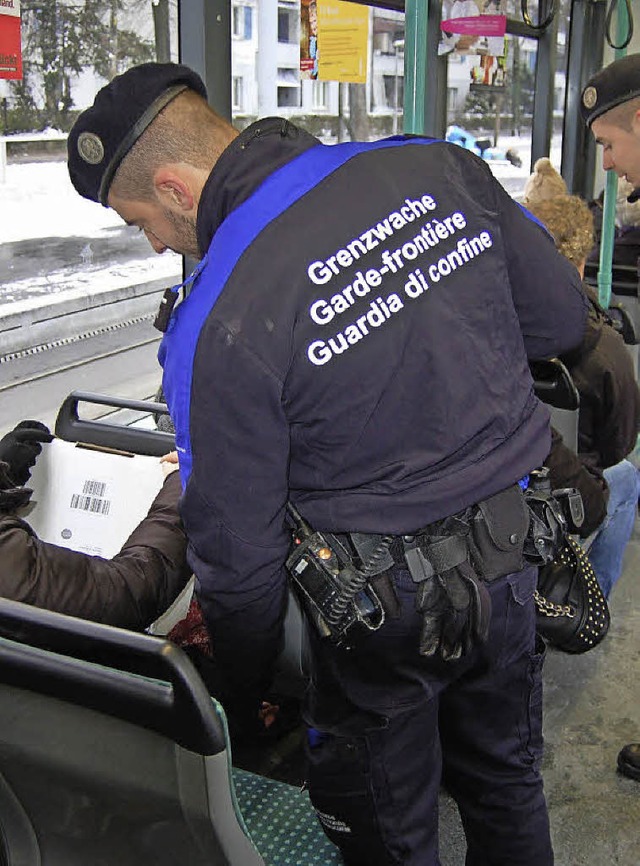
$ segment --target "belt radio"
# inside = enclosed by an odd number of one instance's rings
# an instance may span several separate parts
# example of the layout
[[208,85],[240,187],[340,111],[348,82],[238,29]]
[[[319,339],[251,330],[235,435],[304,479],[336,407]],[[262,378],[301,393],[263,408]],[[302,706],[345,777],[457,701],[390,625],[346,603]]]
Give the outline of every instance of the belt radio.
[[286,563],[287,570],[302,598],[307,613],[322,637],[327,637],[337,644],[344,644],[347,636],[360,626],[366,630],[375,631],[384,623],[384,610],[376,593],[369,583],[369,575],[356,567],[350,555],[338,541],[313,530],[295,508],[288,502],[287,509],[294,523],[294,545]]

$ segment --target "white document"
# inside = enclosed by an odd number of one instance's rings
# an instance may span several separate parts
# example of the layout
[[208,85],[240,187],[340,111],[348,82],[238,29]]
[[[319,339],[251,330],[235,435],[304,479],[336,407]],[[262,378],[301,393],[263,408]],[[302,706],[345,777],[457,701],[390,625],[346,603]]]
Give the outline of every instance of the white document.
[[130,534],[146,515],[164,480],[159,458],[101,451],[89,446],[55,439],[49,444],[45,444],[33,470],[29,485],[34,492],[30,503],[20,515],[31,525],[41,540],[88,554],[110,558],[118,552]]

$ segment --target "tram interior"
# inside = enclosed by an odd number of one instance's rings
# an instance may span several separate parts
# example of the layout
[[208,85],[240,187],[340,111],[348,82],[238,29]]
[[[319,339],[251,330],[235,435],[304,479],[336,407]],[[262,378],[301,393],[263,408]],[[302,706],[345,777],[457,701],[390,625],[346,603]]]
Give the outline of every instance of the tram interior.
[[[222,711],[209,702],[197,673],[180,659],[170,671],[154,660],[162,641],[71,622],[0,600],[0,716],[5,736],[0,735],[0,822],[3,832],[0,861],[72,866],[76,863],[181,862],[236,866],[341,863],[336,851],[323,839],[300,788],[304,780],[301,724],[294,725],[276,742],[228,750]],[[186,0],[158,0],[152,4],[123,3],[118,27],[132,36],[137,59],[182,60],[205,78],[212,103],[242,127],[258,114],[282,114],[332,143],[359,126],[371,138],[408,130],[444,138],[454,125],[491,147],[489,163],[495,175],[518,201],[536,158],[549,154],[572,192],[590,200],[606,183],[594,145],[579,124],[576,94],[591,73],[618,55],[605,36],[617,22],[606,19],[606,3],[583,4],[576,0],[530,4],[535,22],[523,22],[520,4],[508,0],[501,8],[507,13],[507,90],[468,87],[475,61],[462,54],[438,53],[440,4],[430,4],[425,23],[414,0],[377,2],[369,7],[369,70],[365,85],[299,79],[300,4],[297,0],[191,3]],[[156,358],[159,336],[150,327],[161,293],[193,266],[172,253],[158,258],[109,211],[83,204],[67,184],[64,143],[72,115],[48,102],[27,118],[17,89],[0,78],[0,434],[22,418],[37,417],[69,441],[86,441],[139,453],[160,453],[172,438],[159,439],[147,402],[155,399],[161,378]],[[545,664],[544,779],[558,866],[638,866],[640,836],[639,783],[616,773],[616,757],[623,744],[639,741],[640,528],[637,523],[625,554],[624,572],[610,599],[611,627],[605,641],[590,652],[574,656],[549,647]],[[638,269],[613,270],[612,299],[623,307],[620,326],[637,367],[640,326]],[[463,866],[465,854],[464,836],[455,804],[444,789],[440,798],[440,854],[442,866]],[[23,0],[23,42],[33,56],[25,83],[39,91],[38,8]],[[77,110],[87,104],[96,86],[121,69],[101,66],[76,75],[71,103]],[[426,47],[426,72],[417,89],[423,101],[412,115],[409,67],[423,68],[408,42],[418,19]],[[111,846],[98,854],[91,846],[91,829],[107,822],[107,808],[118,828]],[[196,713],[201,740],[181,742],[172,713]],[[575,442],[577,409],[554,407],[567,442]],[[298,693],[289,675],[300,650],[296,634],[283,675],[284,690]],[[117,780],[108,763],[130,760],[130,773]],[[154,817],[138,807],[148,795],[159,810]],[[116,665],[116,655],[147,658],[151,661]],[[109,800],[96,793],[102,781],[117,792]],[[167,681],[192,705],[168,698]],[[69,425],[69,394],[73,411],[84,401],[83,412]],[[248,844],[242,818],[258,844],[260,855]],[[136,695],[135,677],[147,681],[148,694]],[[51,811],[45,777],[59,800]],[[40,850],[35,815],[48,839]],[[34,826],[19,803],[32,802]],[[126,833],[140,835],[140,848],[127,843]],[[87,784],[86,810],[75,811]],[[230,765],[234,765],[237,801],[233,800]],[[625,50],[640,51],[637,33]],[[72,648],[55,657],[65,636]],[[598,288],[598,267],[586,279]],[[267,47],[256,65],[258,42]],[[84,779],[87,761],[95,778]],[[141,711],[131,715],[130,698]],[[538,25],[555,11],[545,29]]]

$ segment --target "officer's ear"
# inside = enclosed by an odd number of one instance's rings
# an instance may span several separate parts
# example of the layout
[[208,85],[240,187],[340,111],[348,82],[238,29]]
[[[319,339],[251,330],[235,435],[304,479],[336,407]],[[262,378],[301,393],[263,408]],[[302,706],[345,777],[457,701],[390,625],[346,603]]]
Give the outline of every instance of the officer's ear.
[[155,191],[160,204],[173,210],[190,211],[194,209],[195,199],[191,186],[187,179],[183,178],[179,172],[169,166],[163,166],[156,170],[153,180]]

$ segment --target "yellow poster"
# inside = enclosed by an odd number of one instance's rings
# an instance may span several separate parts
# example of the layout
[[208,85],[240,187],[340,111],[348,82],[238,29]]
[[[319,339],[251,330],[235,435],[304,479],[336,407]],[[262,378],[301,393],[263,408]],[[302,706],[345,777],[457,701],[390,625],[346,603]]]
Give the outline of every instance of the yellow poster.
[[317,0],[317,15],[318,79],[356,83],[366,82],[369,20],[369,12],[368,7],[340,0]]

